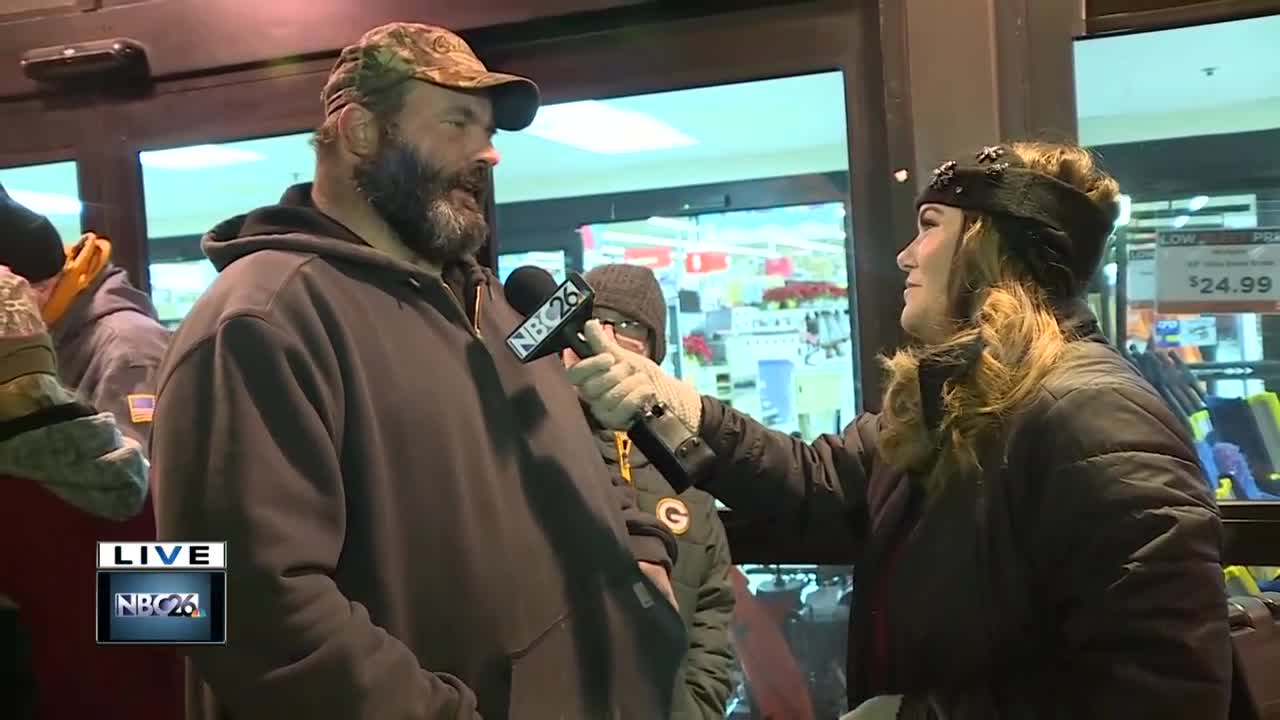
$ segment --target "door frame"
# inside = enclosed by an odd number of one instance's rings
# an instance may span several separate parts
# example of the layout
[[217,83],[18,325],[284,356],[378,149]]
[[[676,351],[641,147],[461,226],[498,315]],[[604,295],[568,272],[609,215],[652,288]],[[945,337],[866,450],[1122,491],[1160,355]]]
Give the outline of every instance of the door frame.
[[1086,36],[1118,35],[1184,27],[1264,16],[1280,13],[1280,0],[1163,0],[1164,7],[1156,6],[1150,0],[1137,2],[1133,0],[1089,0],[1086,4],[1087,11],[1085,30]]

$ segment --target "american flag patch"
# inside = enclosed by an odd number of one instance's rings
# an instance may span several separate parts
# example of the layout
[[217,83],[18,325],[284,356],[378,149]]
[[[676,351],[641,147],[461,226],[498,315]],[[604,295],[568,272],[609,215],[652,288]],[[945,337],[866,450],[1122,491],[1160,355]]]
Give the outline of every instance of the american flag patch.
[[151,394],[131,394],[127,396],[127,401],[131,422],[136,423],[148,423],[152,422],[155,405],[155,396]]

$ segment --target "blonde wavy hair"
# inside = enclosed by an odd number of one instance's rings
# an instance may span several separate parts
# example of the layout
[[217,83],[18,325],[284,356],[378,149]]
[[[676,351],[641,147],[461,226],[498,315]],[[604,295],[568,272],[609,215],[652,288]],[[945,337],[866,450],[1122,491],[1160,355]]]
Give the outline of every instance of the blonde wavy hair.
[[[897,470],[917,473],[931,493],[950,477],[979,472],[981,448],[1002,436],[1008,419],[1030,401],[1072,338],[1059,324],[1045,292],[1009,251],[990,218],[979,214],[966,216],[966,226],[953,260],[949,297],[953,316],[960,317],[962,307],[972,308],[963,319],[955,320],[948,337],[940,343],[904,347],[881,361],[888,375],[881,416],[881,451],[884,459]],[[1119,196],[1118,182],[1098,169],[1092,154],[1079,146],[1036,142],[1010,143],[1007,147],[1030,169],[1041,171],[1077,188],[1104,207],[1114,206]],[[956,362],[980,337],[985,344],[971,371],[944,383],[942,391],[942,420],[936,433],[925,426],[918,373],[923,362]]]

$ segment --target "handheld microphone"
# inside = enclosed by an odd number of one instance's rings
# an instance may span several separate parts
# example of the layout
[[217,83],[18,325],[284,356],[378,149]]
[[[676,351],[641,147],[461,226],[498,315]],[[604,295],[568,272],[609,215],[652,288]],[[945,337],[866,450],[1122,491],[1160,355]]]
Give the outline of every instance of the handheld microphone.
[[[582,333],[584,324],[592,317],[595,292],[577,272],[570,273],[567,280],[558,286],[548,272],[535,266],[524,266],[512,272],[504,285],[504,293],[510,305],[527,318],[506,338],[507,345],[521,362],[530,362],[570,347],[581,359],[595,355]],[[696,480],[710,470],[716,455],[702,439],[661,402],[643,410],[627,431],[629,438],[678,493],[696,484]]]
[[592,316],[595,292],[577,272],[570,273],[568,279],[558,287],[550,274],[537,266],[523,266],[512,272],[504,286],[504,293],[510,305],[527,318],[506,339],[507,345],[521,362],[527,363],[571,347],[582,359],[593,354],[585,338],[581,333],[584,325]]

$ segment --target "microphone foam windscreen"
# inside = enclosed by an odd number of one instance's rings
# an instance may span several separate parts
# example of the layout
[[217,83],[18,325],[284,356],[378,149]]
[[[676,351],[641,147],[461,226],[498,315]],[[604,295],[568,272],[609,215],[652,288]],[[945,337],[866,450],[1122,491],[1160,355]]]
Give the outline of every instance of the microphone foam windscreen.
[[522,315],[527,317],[537,310],[556,290],[558,286],[552,275],[542,268],[534,266],[522,266],[511,273],[504,285],[504,293],[508,303]]

